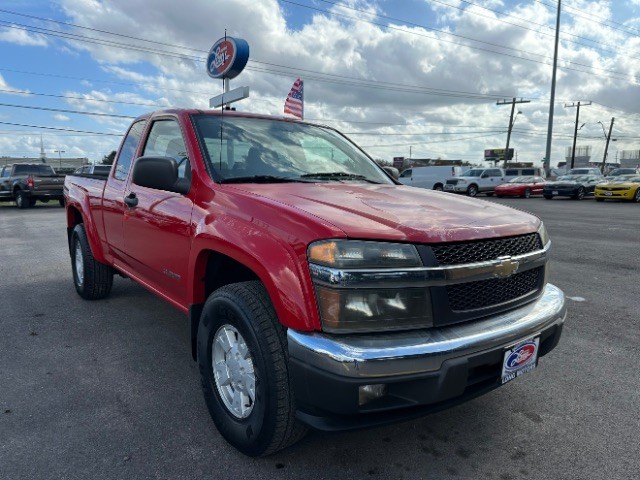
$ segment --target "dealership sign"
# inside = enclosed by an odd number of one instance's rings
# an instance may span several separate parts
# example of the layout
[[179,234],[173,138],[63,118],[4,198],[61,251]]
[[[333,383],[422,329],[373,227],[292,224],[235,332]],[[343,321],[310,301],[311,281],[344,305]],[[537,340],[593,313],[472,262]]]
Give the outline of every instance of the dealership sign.
[[225,36],[214,43],[209,53],[207,60],[207,71],[209,76],[213,78],[231,79],[236,77],[242,71],[246,65],[249,57],[249,44],[243,39]]
[[[499,149],[490,149],[484,150],[484,159],[487,161],[503,161],[505,158],[505,148]],[[514,148],[509,148],[507,160],[512,160],[514,155]]]

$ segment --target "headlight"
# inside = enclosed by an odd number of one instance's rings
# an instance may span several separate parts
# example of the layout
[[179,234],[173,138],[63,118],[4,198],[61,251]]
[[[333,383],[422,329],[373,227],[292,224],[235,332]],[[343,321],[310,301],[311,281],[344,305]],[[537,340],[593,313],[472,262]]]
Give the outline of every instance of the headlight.
[[462,179],[458,179],[458,183],[459,185],[464,184],[468,183],[467,182],[467,181]]
[[331,240],[315,242],[308,247],[308,257],[314,282],[323,331],[338,333],[367,332],[389,330],[401,330],[429,327],[433,325],[430,291],[425,287],[414,288],[405,286],[401,288],[373,287],[369,283],[366,288],[357,286],[357,282],[349,288],[332,281],[365,270],[383,275],[396,273],[408,268],[421,267],[422,262],[414,245],[350,240]]
[[545,247],[550,241],[547,231],[543,223],[541,222],[538,232],[539,235],[542,243],[542,246]]
[[337,268],[380,268],[421,267],[422,263],[416,249],[413,245],[378,242],[372,242],[352,240],[332,240],[330,241],[321,241],[311,244],[308,249],[308,258],[310,263]]

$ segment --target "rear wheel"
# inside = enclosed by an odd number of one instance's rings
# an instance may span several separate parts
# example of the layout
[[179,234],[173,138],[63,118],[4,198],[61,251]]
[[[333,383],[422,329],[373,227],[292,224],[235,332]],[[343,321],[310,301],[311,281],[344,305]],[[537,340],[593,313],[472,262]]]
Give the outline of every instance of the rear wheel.
[[467,188],[467,195],[471,197],[473,197],[477,196],[478,192],[478,189],[477,185],[473,184]]
[[579,187],[577,192],[576,193],[573,198],[578,200],[582,200],[583,199],[585,195],[585,191],[583,187]]
[[438,183],[434,185],[433,189],[437,191],[443,191],[443,185]]
[[92,300],[104,298],[109,295],[113,282],[113,271],[110,267],[95,260],[91,251],[86,235],[85,229],[83,224],[78,224],[74,229],[71,238],[71,258],[74,283],[76,290],[81,297],[88,300]]
[[307,429],[295,419],[295,399],[289,384],[287,343],[285,331],[280,324],[264,286],[258,280],[227,285],[213,292],[205,303],[198,331],[197,344],[197,355],[205,401],[214,422],[222,436],[232,445],[244,454],[251,456],[269,455],[294,443],[304,436]]
[[30,207],[31,206],[30,201],[30,200],[24,191],[20,190],[17,190],[14,195],[14,197],[17,208],[22,209],[26,209]]
[[29,205],[30,207],[34,207],[36,204],[37,200],[33,198],[30,198],[29,201]]

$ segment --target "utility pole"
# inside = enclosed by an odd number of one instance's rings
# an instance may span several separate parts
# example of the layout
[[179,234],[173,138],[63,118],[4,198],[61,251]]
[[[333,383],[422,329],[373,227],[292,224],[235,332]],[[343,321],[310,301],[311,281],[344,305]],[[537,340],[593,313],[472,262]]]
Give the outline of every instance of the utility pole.
[[586,106],[591,104],[592,102],[590,101],[587,103],[582,104],[582,102],[578,100],[577,105],[575,102],[570,105],[565,104],[564,107],[567,108],[577,107],[575,124],[574,133],[573,144],[570,169],[574,168],[575,153],[577,136],[579,117],[580,108],[581,104]]
[[555,41],[551,88],[548,125],[546,151],[544,161],[544,166],[546,175],[549,176],[550,172],[550,165],[551,147],[553,124],[553,120],[555,97],[556,75],[557,67],[558,51],[561,7],[561,0],[558,0]]
[[[601,171],[604,175],[605,168],[608,149],[609,143],[610,143],[612,130],[614,123],[615,118],[613,117],[612,117],[609,130],[608,135],[606,135],[606,143],[604,151],[603,159],[601,169]],[[604,130],[604,125],[603,127],[603,132]]]
[[496,105],[500,105],[511,104],[511,111],[505,150],[503,168],[506,168],[509,155],[509,147],[511,134],[514,122],[515,103],[530,103],[530,101],[521,99],[519,100],[513,97],[511,101],[504,100],[500,101],[497,101]]

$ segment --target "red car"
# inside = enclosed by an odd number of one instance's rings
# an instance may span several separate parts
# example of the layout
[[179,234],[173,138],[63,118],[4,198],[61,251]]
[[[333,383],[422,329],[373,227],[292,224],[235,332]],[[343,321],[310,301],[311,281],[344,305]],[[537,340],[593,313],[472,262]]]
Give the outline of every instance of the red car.
[[525,198],[528,198],[532,195],[542,195],[545,181],[542,177],[534,176],[520,176],[512,179],[509,182],[501,184],[495,187],[495,193],[497,197],[512,196],[517,196]]

